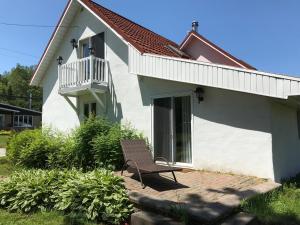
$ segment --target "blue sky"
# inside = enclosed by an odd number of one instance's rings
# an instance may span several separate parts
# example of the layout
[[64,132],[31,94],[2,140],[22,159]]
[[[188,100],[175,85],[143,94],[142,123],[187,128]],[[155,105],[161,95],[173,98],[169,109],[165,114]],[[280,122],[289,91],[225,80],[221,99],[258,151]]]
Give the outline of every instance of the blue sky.
[[[178,43],[182,41],[190,27],[192,20],[199,20],[199,33],[235,56],[247,62],[262,71],[272,72],[300,76],[300,1],[296,0],[228,0],[224,1],[216,0],[153,0],[149,1],[133,0],[96,0],[97,2]],[[7,26],[1,25],[3,22],[10,23],[52,25],[56,24],[66,4],[67,0],[10,0],[1,2],[0,26],[0,73],[9,70],[18,63],[25,65],[37,64],[54,28],[40,28]]]

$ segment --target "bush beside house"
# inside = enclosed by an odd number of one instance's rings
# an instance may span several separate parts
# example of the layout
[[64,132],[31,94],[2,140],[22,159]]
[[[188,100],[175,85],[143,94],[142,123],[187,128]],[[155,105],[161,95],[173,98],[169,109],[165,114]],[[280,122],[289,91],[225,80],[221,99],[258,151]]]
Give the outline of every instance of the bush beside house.
[[121,178],[114,176],[111,170],[120,168],[123,164],[123,160],[120,142],[123,139],[129,139],[142,138],[142,135],[128,126],[123,126],[117,123],[112,123],[102,118],[91,117],[71,134],[67,135],[48,129],[27,130],[16,134],[10,139],[7,148],[8,157],[14,165],[23,169],[16,172],[8,179],[0,182],[0,206],[10,211],[31,212],[47,210],[56,210],[61,211],[67,215],[75,214],[94,221],[101,221],[110,224],[119,224],[127,218],[133,210],[130,204]]
[[37,168],[41,169],[60,168],[76,168],[88,171],[96,168],[117,169],[121,167],[123,163],[123,158],[121,149],[120,140],[125,139],[130,139],[143,138],[141,134],[129,126],[123,126],[117,123],[112,123],[103,118],[91,117],[70,135],[65,135],[59,132],[56,132],[48,128],[44,129],[28,130],[15,134],[8,143],[7,150],[8,158],[16,165],[26,168]]

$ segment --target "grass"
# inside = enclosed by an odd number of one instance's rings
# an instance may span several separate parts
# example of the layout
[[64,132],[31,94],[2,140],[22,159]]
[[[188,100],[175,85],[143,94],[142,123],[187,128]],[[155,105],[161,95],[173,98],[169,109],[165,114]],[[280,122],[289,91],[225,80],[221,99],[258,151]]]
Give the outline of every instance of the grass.
[[6,158],[8,157],[0,157],[0,180],[1,178],[1,177],[5,177],[10,175],[15,169],[11,162]]
[[300,175],[288,181],[284,182],[282,188],[278,189],[266,194],[260,195],[248,200],[242,202],[242,210],[251,214],[256,215],[262,224],[271,225],[293,225],[300,224]]
[[28,214],[14,213],[10,213],[4,210],[0,210],[0,225],[51,225],[56,225],[63,224],[64,217],[58,213],[56,212],[42,212],[26,215]]
[[95,223],[87,222],[79,220],[74,220],[70,219],[70,217],[63,216],[63,215],[59,213],[54,211],[48,212],[39,212],[31,214],[14,213],[10,213],[5,210],[0,209],[0,225],[96,225]]
[[6,148],[8,139],[10,138],[10,135],[5,135],[1,134],[0,137],[0,148]]

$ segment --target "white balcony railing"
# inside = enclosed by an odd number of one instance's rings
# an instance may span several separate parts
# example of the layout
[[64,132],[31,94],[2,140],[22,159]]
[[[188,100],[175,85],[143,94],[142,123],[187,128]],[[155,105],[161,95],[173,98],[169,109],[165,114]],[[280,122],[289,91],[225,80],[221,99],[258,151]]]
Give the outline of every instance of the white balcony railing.
[[68,63],[62,65],[58,67],[59,73],[59,89],[64,89],[83,86],[83,85],[95,83],[98,84],[107,84],[107,77],[108,72],[107,71],[108,66],[106,60],[94,57],[95,56],[91,56],[86,58],[80,59],[76,61]]

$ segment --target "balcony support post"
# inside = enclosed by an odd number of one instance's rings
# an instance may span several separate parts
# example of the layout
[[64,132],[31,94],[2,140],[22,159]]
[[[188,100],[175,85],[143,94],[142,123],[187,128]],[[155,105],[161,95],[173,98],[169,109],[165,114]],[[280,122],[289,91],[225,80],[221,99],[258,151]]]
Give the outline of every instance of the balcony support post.
[[[69,97],[64,95],[63,97],[65,98],[65,99],[73,109],[77,114],[78,112],[78,110],[74,103],[71,101]],[[76,99],[76,104],[77,102],[77,97]]]
[[90,78],[90,83],[94,82],[93,81],[94,71],[94,56],[92,55],[90,55],[90,61],[89,65],[90,67],[89,72],[90,70],[90,75],[89,80]]
[[59,90],[62,86],[62,78],[61,69],[61,65],[58,65],[58,74],[59,86]]
[[105,106],[103,102],[99,97],[96,92],[92,89],[88,89],[89,91],[100,105],[101,105],[101,107],[105,108]]

